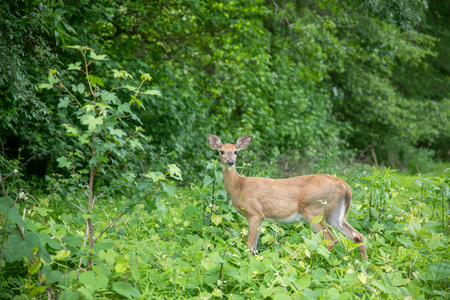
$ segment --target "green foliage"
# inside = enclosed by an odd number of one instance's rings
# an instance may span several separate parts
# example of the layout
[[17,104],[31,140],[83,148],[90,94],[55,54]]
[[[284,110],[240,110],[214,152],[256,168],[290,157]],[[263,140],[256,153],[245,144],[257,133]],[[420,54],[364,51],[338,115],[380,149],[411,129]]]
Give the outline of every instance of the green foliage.
[[[415,147],[434,147],[436,156],[445,158],[448,151],[449,111],[446,68],[441,66],[446,47],[448,25],[445,19],[446,6],[435,1],[425,2],[399,1],[395,2],[321,1],[291,2],[238,1],[228,2],[183,0],[149,4],[144,1],[112,1],[82,2],[70,0],[63,3],[45,2],[41,6],[23,1],[16,5],[5,5],[5,21],[22,28],[8,8],[15,8],[35,29],[33,37],[56,42],[47,42],[53,51],[35,55],[47,59],[52,52],[68,67],[67,74],[72,75],[83,66],[74,53],[58,43],[88,45],[92,50],[88,58],[93,59],[97,74],[88,76],[91,82],[101,88],[114,85],[116,79],[107,76],[108,72],[126,69],[131,74],[138,74],[140,70],[152,70],[154,89],[142,92],[149,97],[144,106],[137,99],[138,106],[129,108],[144,123],[145,135],[152,140],[151,144],[142,144],[143,151],[134,163],[138,165],[143,159],[155,162],[158,168],[166,167],[174,158],[190,182],[200,170],[200,158],[210,157],[206,147],[199,147],[206,133],[220,133],[228,142],[243,134],[252,134],[255,155],[269,159],[312,157],[328,146],[335,146],[346,153],[362,152],[363,158],[407,168],[420,156]],[[4,103],[8,120],[3,125],[13,129],[8,135],[1,133],[10,159],[16,157],[20,147],[25,147],[25,159],[47,157],[41,172],[56,170],[56,160],[71,147],[71,140],[61,135],[61,128],[55,124],[65,123],[65,117],[58,112],[69,100],[59,100],[49,89],[37,97],[23,97],[25,104],[10,105],[12,100]],[[44,81],[42,64],[33,64],[34,83]],[[129,97],[129,91],[136,92],[136,86],[129,84],[114,92],[120,97]],[[73,93],[82,93],[88,86],[76,85],[66,87]],[[16,85],[4,84],[4,95],[12,95]],[[13,60],[3,65],[11,65],[25,59],[15,54],[10,56]],[[40,122],[18,120],[18,115],[25,115]],[[94,129],[96,122],[88,118],[83,121]],[[18,44],[20,30],[16,30],[13,45]],[[33,172],[29,163],[23,170]],[[16,49],[4,46],[5,51]],[[27,60],[23,64],[31,67]]]

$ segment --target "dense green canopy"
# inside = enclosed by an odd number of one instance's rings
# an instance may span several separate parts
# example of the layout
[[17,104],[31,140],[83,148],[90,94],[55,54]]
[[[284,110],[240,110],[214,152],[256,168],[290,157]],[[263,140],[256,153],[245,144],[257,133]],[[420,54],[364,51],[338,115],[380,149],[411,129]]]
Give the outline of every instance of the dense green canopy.
[[[38,82],[46,82],[49,67],[76,81],[77,75],[67,70],[69,64],[80,60],[79,54],[68,45],[85,45],[109,58],[103,65],[93,65],[97,76],[102,77],[104,86],[113,86],[114,79],[110,70],[125,70],[139,80],[140,72],[149,73],[153,78],[151,87],[161,91],[162,97],[148,95],[143,104],[144,110],[137,111],[146,134],[151,140],[137,156],[155,165],[174,161],[192,175],[203,158],[213,156],[206,143],[207,134],[213,133],[230,142],[245,134],[252,135],[252,149],[256,154],[270,158],[279,158],[281,154],[296,159],[305,155],[313,155],[330,145],[386,163],[407,163],[421,155],[434,155],[429,151],[418,151],[418,147],[436,150],[436,157],[447,158],[450,145],[450,60],[450,4],[440,1],[361,1],[357,0],[251,1],[207,1],[198,0],[152,1],[101,0],[35,1],[20,0],[15,2],[3,1],[0,20],[0,138],[3,158],[23,157],[25,161],[30,160],[27,172],[44,175],[64,150],[72,147],[61,125],[69,112],[58,106],[58,95],[53,91],[37,91]],[[123,92],[123,100],[130,96]]]

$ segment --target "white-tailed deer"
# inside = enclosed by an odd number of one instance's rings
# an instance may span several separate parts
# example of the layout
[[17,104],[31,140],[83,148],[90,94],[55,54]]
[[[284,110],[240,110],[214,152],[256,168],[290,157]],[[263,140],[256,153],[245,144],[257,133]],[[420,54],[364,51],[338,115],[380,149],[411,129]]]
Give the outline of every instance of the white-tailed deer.
[[[246,217],[249,225],[248,244],[253,254],[256,249],[262,221],[270,221],[279,223],[290,224],[306,219],[312,226],[315,231],[323,234],[324,238],[331,242],[325,247],[331,250],[336,240],[324,221],[312,224],[313,218],[323,215],[323,219],[330,225],[337,229],[355,243],[364,243],[363,235],[353,228],[345,219],[349,209],[352,197],[352,192],[348,184],[343,180],[327,175],[308,175],[282,179],[274,179],[258,177],[244,177],[239,175],[235,169],[235,165],[238,151],[245,149],[249,146],[251,137],[247,135],[239,138],[235,144],[222,144],[220,138],[214,135],[209,135],[208,142],[210,147],[218,150],[223,169],[224,186],[237,212]],[[362,258],[366,260],[366,250],[364,244],[358,247]]]

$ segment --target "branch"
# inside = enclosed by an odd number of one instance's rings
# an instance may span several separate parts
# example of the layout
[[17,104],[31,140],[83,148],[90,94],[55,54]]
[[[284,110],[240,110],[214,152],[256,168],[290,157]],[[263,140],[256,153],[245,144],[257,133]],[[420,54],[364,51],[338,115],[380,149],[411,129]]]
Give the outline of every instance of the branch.
[[9,246],[11,245],[4,239],[0,236],[0,239]]
[[70,203],[79,209],[84,213],[86,213],[85,210],[84,210],[80,207],[76,205],[72,202],[70,202]]
[[1,171],[0,174],[0,184],[2,188],[4,196],[7,197],[8,197],[8,194],[4,186],[3,181],[1,175]]
[[95,204],[96,199],[102,196],[105,192],[102,193],[98,195],[93,198],[93,202],[92,206],[96,205]]
[[113,220],[94,240],[93,242],[95,243],[103,234],[107,230],[112,227],[113,224],[127,212],[124,212],[122,213]]
[[19,226],[19,225],[16,224],[16,228],[17,228],[20,234],[23,241],[24,241],[24,234]]
[[10,207],[10,208],[14,207],[17,202],[18,198],[19,200],[20,195],[23,190],[24,189],[21,189],[18,194],[14,202]]
[[[78,271],[77,276],[77,285],[79,282],[79,277],[82,261],[82,256],[80,259]],[[84,241],[83,246],[84,248],[86,245],[86,244],[88,233],[88,226],[86,226],[86,232]]]

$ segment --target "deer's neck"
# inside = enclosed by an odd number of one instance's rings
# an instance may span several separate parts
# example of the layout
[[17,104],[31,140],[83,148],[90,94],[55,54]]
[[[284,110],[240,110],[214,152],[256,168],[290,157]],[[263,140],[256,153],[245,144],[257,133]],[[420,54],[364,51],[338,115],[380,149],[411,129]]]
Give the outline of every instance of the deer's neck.
[[227,193],[230,197],[234,206],[239,197],[240,191],[242,190],[245,178],[245,177],[240,176],[237,172],[235,166],[231,167],[223,166],[223,179],[225,188]]

